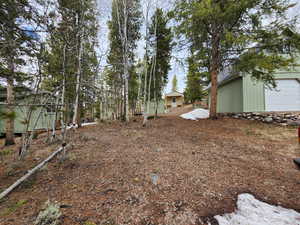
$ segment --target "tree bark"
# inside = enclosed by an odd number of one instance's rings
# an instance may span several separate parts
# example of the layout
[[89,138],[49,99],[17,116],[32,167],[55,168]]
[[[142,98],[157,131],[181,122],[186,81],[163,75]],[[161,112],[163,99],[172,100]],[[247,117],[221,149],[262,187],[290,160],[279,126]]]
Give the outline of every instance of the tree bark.
[[123,27],[124,35],[123,39],[124,43],[124,79],[125,77],[124,84],[124,92],[125,97],[124,108],[124,112],[125,118],[124,118],[126,122],[129,122],[129,93],[128,95],[129,89],[129,71],[128,49],[128,32],[127,28],[128,24],[128,15],[127,0],[123,0],[124,8],[123,7],[124,21]]
[[220,44],[220,35],[217,26],[215,25],[213,30],[212,41],[212,65],[210,73],[211,75],[211,87],[210,106],[210,118],[213,119],[217,119],[217,102],[218,86],[218,82],[217,80],[219,71],[220,55],[220,48],[219,50]]
[[[76,85],[76,90],[75,99],[74,110],[73,119],[72,121],[73,125],[77,124],[79,128],[80,126],[80,116],[79,107],[80,89],[81,71],[81,66],[82,48],[82,39],[80,32],[78,35],[78,58],[77,56],[78,63],[77,68]],[[77,21],[78,25],[79,27],[79,21]],[[78,14],[77,16],[77,20],[78,20]]]
[[[7,112],[6,127],[6,131],[5,146],[13,145],[15,144],[14,135],[14,98],[13,83],[13,79],[9,78],[7,78],[7,100],[8,106],[7,104],[7,109],[6,114]],[[11,70],[14,71],[14,67],[12,63],[11,68]]]
[[150,6],[148,1],[146,12],[145,23],[146,34],[145,39],[146,44],[145,49],[144,67],[144,89],[143,106],[143,121],[142,126],[146,126],[148,120],[147,103],[147,88],[148,70],[148,62],[147,64],[148,56],[148,52],[149,40],[148,23]]
[[63,84],[61,98],[61,103],[62,111],[60,114],[61,130],[62,140],[63,144],[65,142],[66,132],[67,131],[66,127],[67,123],[66,116],[67,109],[65,104],[65,100],[66,82],[65,68],[66,62],[66,49],[67,47],[65,43],[63,50],[63,59],[62,68]]

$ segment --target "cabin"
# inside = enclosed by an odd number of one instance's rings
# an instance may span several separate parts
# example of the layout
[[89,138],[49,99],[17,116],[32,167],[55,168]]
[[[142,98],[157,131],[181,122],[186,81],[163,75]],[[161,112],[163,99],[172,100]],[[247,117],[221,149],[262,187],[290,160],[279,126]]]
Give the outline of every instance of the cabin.
[[[55,111],[55,99],[53,98],[51,93],[45,92],[40,92],[37,94],[33,94],[29,88],[23,86],[19,86],[14,88],[15,94],[15,99],[16,105],[14,109],[15,114],[14,118],[14,131],[17,135],[26,132],[28,114],[31,108],[31,114],[29,122],[28,131],[43,130],[50,130],[55,124],[58,117]],[[0,135],[5,135],[6,123],[5,115],[6,107],[6,87],[0,87]],[[48,106],[42,106],[46,102]],[[28,106],[34,102],[36,104]],[[33,99],[36,98],[36,100]]]
[[182,93],[175,91],[173,91],[165,95],[165,104],[167,109],[171,108],[182,107],[184,103],[184,95]]

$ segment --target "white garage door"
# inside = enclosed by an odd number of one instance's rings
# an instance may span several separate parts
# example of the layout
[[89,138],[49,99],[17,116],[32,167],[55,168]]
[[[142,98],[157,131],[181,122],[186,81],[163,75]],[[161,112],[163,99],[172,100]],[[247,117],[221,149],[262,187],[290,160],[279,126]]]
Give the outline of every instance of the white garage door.
[[265,99],[266,111],[300,111],[300,83],[296,80],[277,80],[277,86],[276,90],[270,90],[266,87],[265,94]]

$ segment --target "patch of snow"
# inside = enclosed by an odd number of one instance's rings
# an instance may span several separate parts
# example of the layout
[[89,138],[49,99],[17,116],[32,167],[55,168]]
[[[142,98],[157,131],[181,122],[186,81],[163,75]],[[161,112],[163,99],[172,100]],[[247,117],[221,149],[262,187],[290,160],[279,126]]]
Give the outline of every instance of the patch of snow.
[[91,122],[89,123],[82,123],[82,126],[88,126],[93,125],[97,125],[97,122]]
[[[95,125],[98,123],[96,122],[91,122],[89,123],[82,123],[81,126],[86,126]],[[68,130],[72,128],[78,128],[78,126],[76,123],[75,125],[71,125],[66,127],[67,131]]]
[[205,119],[209,118],[209,111],[204,109],[199,108],[197,109],[196,109],[188,113],[186,113],[179,116],[183,118],[185,119],[192,120],[202,119]]
[[289,209],[284,208],[279,206],[274,206],[258,200],[253,196],[249,194],[242,194],[238,196],[237,206],[237,210],[234,212],[229,214],[219,215],[213,217],[218,221],[219,225],[279,225],[300,225],[300,213],[296,212],[295,210]]

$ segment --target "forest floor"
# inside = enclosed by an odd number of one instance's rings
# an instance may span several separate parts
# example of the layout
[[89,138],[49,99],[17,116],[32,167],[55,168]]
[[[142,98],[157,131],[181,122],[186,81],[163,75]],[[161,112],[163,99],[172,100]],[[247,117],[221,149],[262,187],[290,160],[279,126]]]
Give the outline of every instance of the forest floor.
[[[58,202],[62,207],[62,225],[119,225],[123,224],[142,225],[181,225],[204,224],[213,216],[234,211],[238,194],[243,193],[250,193],[259,199],[269,203],[300,211],[300,173],[293,163],[293,158],[300,156],[300,148],[298,144],[296,129],[251,121],[223,118],[214,121],[210,120],[191,121],[182,119],[177,116],[188,109],[182,109],[149,121],[148,127],[142,127],[140,117],[127,124],[115,122],[80,128],[74,134],[72,143],[75,147],[69,151],[67,160],[61,164],[57,158],[19,187],[0,203],[0,225],[27,225],[32,224],[46,201]],[[0,155],[0,190],[3,190],[23,175],[28,170],[47,157],[57,147],[45,145],[41,137],[35,140],[30,153],[24,162],[17,162],[17,149],[6,149],[7,154]]]

